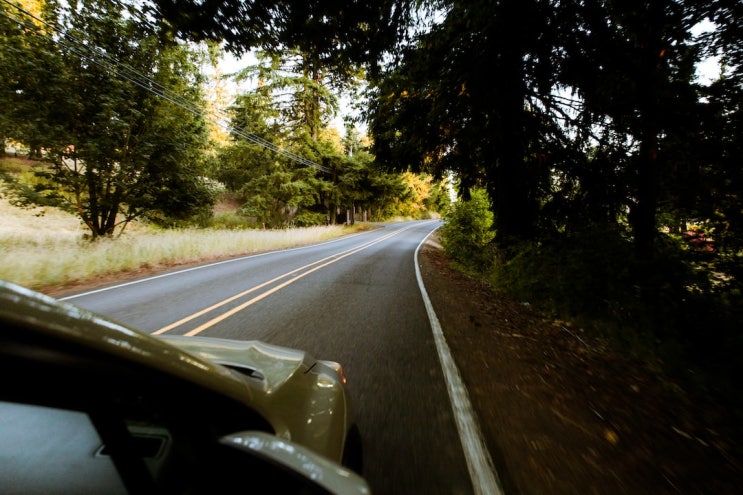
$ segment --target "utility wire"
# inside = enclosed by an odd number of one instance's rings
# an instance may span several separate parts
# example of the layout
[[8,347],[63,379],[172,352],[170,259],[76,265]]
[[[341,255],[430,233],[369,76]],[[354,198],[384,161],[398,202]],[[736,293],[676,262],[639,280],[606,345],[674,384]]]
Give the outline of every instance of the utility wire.
[[[0,0],[30,18],[49,28],[60,35],[59,39],[50,38],[63,48],[111,72],[118,77],[134,84],[190,112],[203,117],[209,120],[230,132],[249,141],[303,165],[311,167],[328,174],[333,173],[330,168],[316,163],[229,123],[229,119],[224,112],[211,111],[207,113],[178,94],[155,81],[133,68],[115,59],[99,48],[87,45],[84,41],[70,34],[60,27],[51,24],[41,19],[19,6],[14,4],[7,0]],[[6,18],[16,22],[40,36],[48,36],[39,32],[38,26],[29,23],[19,18],[3,14]]]

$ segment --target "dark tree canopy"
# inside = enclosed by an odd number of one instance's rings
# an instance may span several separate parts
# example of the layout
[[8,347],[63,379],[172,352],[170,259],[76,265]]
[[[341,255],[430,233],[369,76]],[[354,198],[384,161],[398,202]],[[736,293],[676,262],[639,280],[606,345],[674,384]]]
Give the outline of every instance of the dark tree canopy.
[[222,41],[228,51],[239,55],[256,48],[271,52],[291,48],[316,57],[327,67],[342,67],[348,65],[374,65],[399,36],[404,34],[410,18],[410,2],[399,0],[368,1],[364,0],[310,0],[299,2],[290,0],[257,1],[231,0],[155,0],[157,18],[162,19],[174,30],[176,35],[185,39]]
[[[528,0],[442,2],[438,25],[404,48],[398,61],[373,79],[367,115],[377,161],[394,170],[420,170],[442,175],[453,172],[463,195],[479,185],[488,191],[492,206],[497,251],[492,278],[499,287],[523,297],[539,298],[566,314],[599,314],[620,331],[641,328],[657,342],[689,350],[688,362],[740,362],[743,190],[741,134],[743,5],[739,0],[578,1]],[[709,54],[721,57],[721,74],[710,84],[696,80],[696,66]],[[705,20],[713,21],[711,32],[695,37],[692,29]]]
[[[410,168],[441,174],[455,172],[463,195],[474,185],[486,186],[493,202],[498,240],[531,240],[600,223],[626,226],[633,239],[638,258],[651,259],[660,223],[658,215],[680,207],[677,201],[691,201],[687,193],[694,175],[677,175],[676,170],[694,170],[700,163],[697,151],[710,146],[708,129],[699,126],[711,109],[694,77],[694,69],[704,53],[722,53],[732,80],[715,88],[729,103],[740,83],[740,2],[726,1],[597,2],[525,0],[442,2],[440,22],[401,51],[399,63],[387,65],[385,72],[373,79],[368,116],[378,162],[399,170]],[[717,23],[718,29],[702,42],[692,39],[691,28],[708,16]],[[726,109],[736,113],[734,104]]]
[[540,12],[540,2],[515,1],[452,3],[444,20],[430,32],[421,36],[417,44],[407,49],[401,58],[402,63],[380,78],[372,94],[369,116],[378,159],[392,166],[421,168],[440,175],[453,170],[460,180],[460,191],[466,196],[468,189],[479,184],[486,187],[494,203],[496,227],[502,237],[528,237],[536,220],[535,195],[543,175],[544,137],[548,132],[539,106],[528,104],[549,98],[555,72],[551,64],[551,44],[544,41],[547,36],[554,38],[553,25],[560,21],[556,12]]

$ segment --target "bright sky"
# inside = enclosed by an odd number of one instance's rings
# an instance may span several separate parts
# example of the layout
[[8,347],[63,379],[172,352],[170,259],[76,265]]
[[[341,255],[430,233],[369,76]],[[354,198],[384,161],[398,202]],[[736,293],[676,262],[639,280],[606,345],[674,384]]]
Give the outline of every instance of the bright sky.
[[[707,84],[719,78],[721,69],[719,56],[716,56],[705,59],[697,65],[696,72],[698,80],[701,84]],[[708,20],[706,20],[697,24],[691,31],[692,35],[696,37],[702,34],[713,31],[715,28],[715,24]]]

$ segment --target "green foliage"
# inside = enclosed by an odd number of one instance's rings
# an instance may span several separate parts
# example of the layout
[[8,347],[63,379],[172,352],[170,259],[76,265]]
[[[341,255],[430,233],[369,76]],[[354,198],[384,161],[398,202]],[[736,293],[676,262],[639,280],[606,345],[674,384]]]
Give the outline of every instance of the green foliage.
[[69,212],[73,212],[69,204],[62,195],[60,195],[49,181],[36,173],[28,172],[15,175],[0,174],[0,178],[4,182],[5,188],[4,194],[8,199],[11,205],[22,208],[32,209],[38,206],[44,207],[49,206],[58,208]]
[[525,243],[513,246],[508,251],[514,255],[510,258],[500,257],[490,274],[490,280],[493,286],[521,300],[530,302],[549,312],[568,318],[584,315],[590,317],[610,314],[620,322],[632,323],[632,312],[627,309],[627,294],[632,292],[627,261],[631,256],[632,251],[627,239],[612,231],[590,231],[539,243]]
[[[309,84],[305,77],[287,77],[273,68],[256,67],[248,68],[264,77],[265,84],[248,93],[239,96],[231,109],[233,126],[250,132],[265,142],[321,165],[320,171],[307,167],[299,167],[284,155],[257,145],[242,133],[234,133],[232,144],[220,150],[215,177],[243,198],[243,214],[262,226],[277,228],[298,225],[306,226],[354,222],[356,218],[381,221],[392,216],[419,218],[427,216],[427,208],[441,206],[440,198],[428,204],[432,188],[429,177],[406,174],[389,174],[376,167],[373,156],[364,150],[359,138],[350,133],[343,142],[338,135],[326,129],[315,137],[310,119],[297,116],[300,108],[312,111],[315,105],[292,105],[284,109],[282,98],[274,99],[275,88],[302,91],[302,87]],[[281,58],[272,58],[277,65],[283,62]],[[354,150],[351,154],[344,153],[344,142],[347,150]]]
[[157,9],[152,18],[166,20],[179,35],[197,41],[208,39],[223,42],[231,53],[245,53],[255,48],[266,48],[278,54],[288,47],[315,56],[320,64],[331,69],[339,77],[353,72],[357,64],[364,63],[374,64],[384,51],[394,46],[394,41],[404,33],[414,10],[407,0],[380,0],[373,2],[350,2],[342,5],[324,0],[308,0],[301,2],[290,0],[267,0],[259,2],[247,2],[240,0],[225,0],[207,3],[209,15],[204,15],[205,4],[204,0],[154,0]]
[[451,200],[448,180],[443,179],[434,183],[429,196],[424,202],[427,211],[444,214],[450,207],[452,202]]
[[236,230],[250,228],[254,228],[258,226],[255,222],[250,222],[249,218],[242,215],[236,211],[230,211],[226,212],[215,213],[210,219],[208,227],[216,229],[227,230]]
[[557,318],[576,322],[591,332],[608,336],[634,354],[661,361],[671,375],[714,394],[730,394],[734,388],[733,378],[742,371],[738,357],[743,350],[739,324],[743,320],[741,283],[730,277],[709,278],[706,271],[695,268],[699,255],[671,236],[660,238],[652,264],[633,260],[634,248],[630,239],[621,232],[609,230],[590,230],[559,237],[539,244],[525,243],[513,247],[510,252],[519,254],[494,264],[487,278],[495,289],[535,306]]
[[323,213],[314,212],[305,210],[298,213],[294,218],[290,227],[309,227],[325,225],[328,223],[327,216]]
[[[306,209],[317,203],[317,181],[314,177],[314,170],[305,167],[292,169],[287,166],[277,166],[275,170],[251,180],[241,188],[240,195],[247,199],[242,208],[242,213],[247,216],[255,217],[259,223],[268,228],[284,228],[294,225],[300,214],[304,213]],[[310,217],[305,215],[300,217],[303,223],[307,222]],[[326,223],[323,214],[322,221],[316,224]]]
[[487,192],[481,189],[472,189],[469,200],[461,200],[454,203],[445,218],[446,222],[441,229],[441,237],[444,248],[448,256],[466,268],[482,273],[489,268],[493,260],[491,242],[494,238],[493,223],[493,215]]
[[[170,217],[184,222],[191,216],[204,216],[214,200],[206,184],[198,178],[203,174],[207,129],[203,118],[191,110],[202,106],[196,54],[184,46],[162,43],[164,39],[143,28],[141,13],[112,0],[104,2],[80,1],[73,6],[49,4],[44,12],[50,25],[66,25],[65,43],[60,42],[31,19],[18,12],[12,14],[27,26],[21,31],[6,31],[5,39],[15,50],[8,55],[8,45],[1,44],[0,57],[12,61],[9,71],[18,74],[8,92],[0,87],[0,103],[12,110],[5,116],[10,137],[27,144],[36,155],[49,165],[39,172],[42,181],[16,189],[20,200],[32,203],[62,202],[79,215],[94,237],[109,236],[132,220],[146,216],[159,221]],[[147,87],[157,87],[159,91],[179,95],[182,105],[152,93]],[[144,73],[151,81],[142,81]]]
[[27,209],[33,209],[39,206],[44,207],[49,206],[69,210],[68,205],[64,198],[54,191],[53,185],[39,173],[45,168],[45,163],[38,161],[33,161],[26,159],[22,160],[14,158],[0,158],[0,183],[3,187],[0,191],[0,197],[7,198],[10,204],[16,207]]

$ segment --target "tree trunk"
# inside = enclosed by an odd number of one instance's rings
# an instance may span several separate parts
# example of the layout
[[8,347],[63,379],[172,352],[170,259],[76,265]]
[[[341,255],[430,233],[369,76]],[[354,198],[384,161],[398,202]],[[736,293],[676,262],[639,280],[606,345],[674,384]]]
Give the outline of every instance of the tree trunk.
[[662,7],[650,4],[644,32],[637,43],[640,65],[636,79],[638,86],[638,107],[641,121],[639,132],[640,142],[639,157],[637,161],[637,179],[636,200],[630,220],[634,236],[635,253],[639,261],[649,261],[653,258],[655,239],[657,233],[656,220],[659,181],[658,158],[658,138],[659,132],[658,115],[659,111],[658,94],[658,87],[664,52],[662,41],[657,35],[658,31],[653,27],[662,25]]
[[522,32],[524,24],[523,19],[529,9],[523,0],[509,0],[499,12],[502,20],[496,23],[496,44],[492,53],[498,54],[494,82],[493,95],[496,112],[496,125],[493,130],[493,144],[494,171],[490,174],[488,191],[494,204],[495,223],[498,240],[506,243],[511,239],[528,239],[532,231],[533,220],[529,197],[529,188],[525,165],[525,140],[524,109],[526,92],[524,58],[527,33]]

